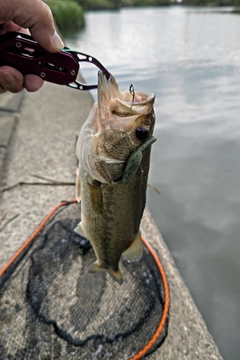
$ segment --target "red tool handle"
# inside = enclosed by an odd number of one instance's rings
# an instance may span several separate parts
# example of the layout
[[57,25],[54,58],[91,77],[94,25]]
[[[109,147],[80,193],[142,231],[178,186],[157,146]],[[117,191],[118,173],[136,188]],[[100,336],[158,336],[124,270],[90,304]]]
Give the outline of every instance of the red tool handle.
[[0,36],[0,66],[7,65],[14,67],[24,75],[29,74],[34,74],[49,82],[62,85],[68,85],[72,83],[76,80],[79,69],[79,63],[71,54],[62,51],[58,53],[50,53],[41,47],[37,42],[33,40],[31,36],[22,33],[14,32],[10,32]]

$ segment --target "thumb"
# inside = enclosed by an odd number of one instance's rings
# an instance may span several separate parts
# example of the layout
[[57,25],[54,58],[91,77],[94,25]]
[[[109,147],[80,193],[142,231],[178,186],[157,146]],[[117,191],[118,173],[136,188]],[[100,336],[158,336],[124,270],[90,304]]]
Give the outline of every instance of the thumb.
[[50,52],[57,52],[61,50],[64,46],[62,41],[56,32],[55,28],[52,14],[50,9],[47,4],[40,0],[3,0],[1,6],[1,15],[2,20],[6,21],[11,20],[18,25],[29,30],[33,38],[45,49]]
[[48,51],[52,52],[56,52],[61,50],[65,46],[57,33],[55,28],[51,11],[47,4],[46,4],[41,1],[37,1],[39,8],[35,17],[35,22],[28,27],[33,38],[44,48]]

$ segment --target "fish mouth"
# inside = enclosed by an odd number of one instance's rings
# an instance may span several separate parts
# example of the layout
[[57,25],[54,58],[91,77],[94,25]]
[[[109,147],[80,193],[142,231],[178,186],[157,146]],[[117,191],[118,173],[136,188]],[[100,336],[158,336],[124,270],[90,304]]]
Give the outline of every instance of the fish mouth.
[[119,118],[125,118],[130,117],[136,115],[146,115],[151,113],[155,99],[155,95],[141,92],[134,92],[129,91],[121,92],[115,79],[110,73],[108,76],[101,70],[98,73],[98,103],[100,111],[100,117],[104,118],[104,119],[108,118],[112,115]]
[[[104,72],[100,70],[98,73],[98,93],[103,92],[104,92],[106,96],[110,99],[117,99],[126,104],[134,108],[134,106],[139,106],[141,103],[141,106],[151,103],[151,107],[152,106],[155,99],[155,98],[154,94],[148,94],[140,92],[136,92],[130,91],[130,89],[132,85],[130,86],[129,91],[122,92],[120,91],[117,83],[114,77],[110,74],[107,76]],[[101,101],[101,97],[97,100]]]

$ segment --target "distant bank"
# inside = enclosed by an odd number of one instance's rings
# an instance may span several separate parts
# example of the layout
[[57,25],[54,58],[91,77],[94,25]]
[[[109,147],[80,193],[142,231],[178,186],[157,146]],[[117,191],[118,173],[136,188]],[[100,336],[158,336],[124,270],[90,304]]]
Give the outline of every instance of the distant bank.
[[163,6],[176,5],[184,6],[182,5],[193,6],[232,6],[236,8],[232,11],[235,13],[240,13],[240,0],[60,0],[62,1],[54,0],[44,0],[44,2],[48,4],[52,11],[56,24],[63,35],[67,35],[70,32],[76,32],[83,28],[85,24],[84,11],[105,10],[118,10],[124,7],[132,7],[155,6]]

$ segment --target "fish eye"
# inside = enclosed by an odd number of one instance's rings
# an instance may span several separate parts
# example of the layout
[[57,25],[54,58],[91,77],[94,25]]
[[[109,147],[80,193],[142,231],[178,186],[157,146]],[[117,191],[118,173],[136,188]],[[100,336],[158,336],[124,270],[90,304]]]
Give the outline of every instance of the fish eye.
[[139,140],[143,140],[147,139],[147,138],[149,134],[148,128],[147,130],[145,127],[140,127],[136,129],[136,136]]

